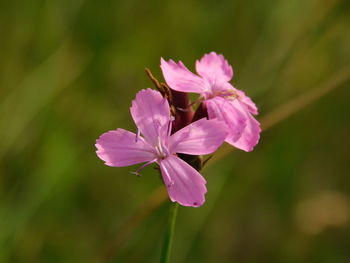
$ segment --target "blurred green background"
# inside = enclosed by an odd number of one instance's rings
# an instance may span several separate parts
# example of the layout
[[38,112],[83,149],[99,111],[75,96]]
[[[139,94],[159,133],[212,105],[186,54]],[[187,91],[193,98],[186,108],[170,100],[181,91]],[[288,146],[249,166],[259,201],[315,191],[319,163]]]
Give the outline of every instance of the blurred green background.
[[[222,53],[233,66],[235,74],[233,83],[254,99],[261,111],[257,119],[269,121],[256,149],[250,153],[235,151],[213,161],[203,173],[208,182],[207,203],[198,209],[180,207],[171,262],[333,262],[350,262],[350,124],[349,120],[350,76],[350,2],[346,0],[256,0],[196,1],[192,0],[160,1],[121,0],[109,1],[76,0],[48,1],[0,1],[0,262],[158,262],[167,215],[168,203],[157,205],[158,197],[153,194],[161,185],[158,174],[150,167],[145,169],[141,178],[127,173],[137,167],[116,168],[106,167],[95,155],[94,142],[103,132],[120,127],[136,131],[128,110],[137,90],[152,86],[143,69],[148,66],[160,79],[159,58],[181,60],[193,71],[195,59],[210,51]],[[296,98],[306,98],[310,103],[288,103]],[[296,113],[286,118],[289,108],[282,105],[290,105]]]

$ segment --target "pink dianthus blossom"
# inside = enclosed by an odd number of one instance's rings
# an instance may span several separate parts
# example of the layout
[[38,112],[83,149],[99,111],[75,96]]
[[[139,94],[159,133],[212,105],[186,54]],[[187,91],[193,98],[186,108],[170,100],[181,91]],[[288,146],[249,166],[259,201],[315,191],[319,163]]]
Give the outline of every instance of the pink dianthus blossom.
[[245,151],[252,151],[259,140],[261,131],[259,122],[252,116],[258,114],[257,107],[245,93],[233,87],[229,82],[233,76],[233,72],[232,68],[222,55],[212,52],[204,55],[201,59],[196,61],[196,67],[197,75],[188,70],[181,61],[177,63],[172,60],[166,61],[162,58],[161,61],[161,68],[165,79],[168,85],[173,89],[177,91],[199,93],[204,100],[203,102],[206,108],[209,119],[216,119],[221,120],[227,125],[229,132],[225,141],[234,146]]
[[98,157],[104,161],[106,165],[118,167],[133,165],[139,163],[146,163],[136,173],[146,166],[152,163],[157,163],[160,167],[163,180],[171,200],[185,206],[199,207],[206,201],[204,196],[207,190],[205,185],[206,181],[198,171],[177,156],[176,153],[181,153],[195,155],[209,154],[215,151],[223,142],[227,134],[227,128],[217,120],[208,120],[204,118],[190,124],[171,135],[171,131],[172,119],[168,102],[159,92],[149,89],[138,92],[130,110],[134,121],[139,131],[138,135],[123,129],[119,129],[107,132],[101,135],[96,141],[97,153]]

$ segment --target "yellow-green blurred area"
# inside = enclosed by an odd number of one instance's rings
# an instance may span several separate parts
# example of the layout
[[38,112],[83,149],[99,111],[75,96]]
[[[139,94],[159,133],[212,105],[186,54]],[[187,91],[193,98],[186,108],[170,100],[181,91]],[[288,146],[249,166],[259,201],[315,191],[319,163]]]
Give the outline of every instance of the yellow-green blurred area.
[[153,85],[144,73],[144,67],[150,68],[156,77],[161,79],[160,58],[181,60],[193,71],[195,60],[211,50],[223,54],[234,67],[233,85],[249,94],[258,106],[265,130],[257,147],[250,153],[236,150],[220,158],[213,158],[203,173],[208,182],[205,206],[198,208],[179,207],[171,262],[241,262],[291,263],[296,262],[341,263],[350,262],[350,48],[350,2],[346,0],[258,0],[195,1],[191,0],[163,1],[120,0],[110,1],[76,0],[48,1],[41,0],[26,1],[0,1],[0,262],[158,262],[166,224],[169,201],[158,205],[154,193],[162,184],[158,172],[148,166],[139,177],[129,174],[139,166],[120,168],[107,167],[96,157],[94,143],[102,133],[119,127],[136,131],[128,110],[136,92]]

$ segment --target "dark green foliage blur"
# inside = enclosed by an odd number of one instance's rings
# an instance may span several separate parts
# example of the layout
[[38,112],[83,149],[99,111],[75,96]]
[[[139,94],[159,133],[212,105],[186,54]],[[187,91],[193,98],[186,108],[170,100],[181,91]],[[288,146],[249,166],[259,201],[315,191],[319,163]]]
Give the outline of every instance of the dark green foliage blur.
[[[257,0],[196,1],[192,0],[162,1],[121,0],[109,1],[77,0],[47,1],[41,0],[25,1],[0,1],[0,262],[158,262],[169,203],[163,204],[136,224],[130,219],[161,184],[157,170],[147,167],[140,178],[128,173],[138,167],[115,168],[107,167],[95,155],[94,142],[103,132],[120,127],[136,131],[128,110],[137,90],[153,86],[143,71],[146,66],[160,79],[159,58],[182,60],[192,71],[196,60],[209,51],[221,52],[233,66],[235,74],[233,83],[254,99],[260,110],[259,119],[306,92],[320,88],[342,70],[350,67],[350,2],[346,0]],[[207,202],[200,208],[179,208],[171,262],[249,262],[284,263],[300,262],[337,263],[350,262],[350,81],[344,80],[334,90],[262,133],[260,144],[250,153],[235,151],[216,162],[203,172],[208,182]]]

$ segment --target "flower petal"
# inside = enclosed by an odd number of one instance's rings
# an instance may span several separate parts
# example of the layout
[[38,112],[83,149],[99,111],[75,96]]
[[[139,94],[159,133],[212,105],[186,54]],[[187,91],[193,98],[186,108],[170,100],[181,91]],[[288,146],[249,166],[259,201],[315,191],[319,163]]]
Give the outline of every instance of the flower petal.
[[97,139],[95,145],[97,149],[96,154],[97,152],[98,157],[104,161],[106,165],[118,167],[127,166],[135,164],[149,161],[154,159],[154,155],[152,147],[144,141],[143,137],[138,137],[136,142],[136,134],[130,132],[123,129],[112,130],[101,135],[99,139]]
[[246,126],[240,138],[236,141],[226,141],[229,143],[238,148],[248,152],[252,151],[259,141],[260,137],[261,127],[260,129],[260,124],[250,113],[245,104],[236,99],[233,103],[236,108],[243,114],[245,114],[247,120],[246,122]]
[[167,136],[167,132],[168,126],[170,122],[170,110],[169,105],[166,99],[161,96],[160,92],[150,89],[145,89],[138,92],[135,98],[132,103],[132,107],[130,108],[131,114],[137,127],[141,132],[145,138],[150,144],[154,145],[158,142],[158,137],[164,138]]
[[188,125],[182,129],[178,131],[170,137],[170,145],[169,147],[171,152],[182,153],[196,155],[200,155],[209,154],[215,151],[224,141],[228,133],[226,124],[223,122],[215,119],[211,120],[207,120],[205,117],[201,119]]
[[217,54],[214,52],[210,52],[212,53],[206,54],[201,58],[202,59],[196,61],[196,70],[198,74],[204,78],[206,78],[211,84],[215,86],[216,83],[227,82],[231,80],[233,76],[233,72],[232,68],[227,61],[221,54]]
[[218,118],[216,119],[223,121],[227,124],[228,128],[228,134],[225,140],[231,144],[236,141],[241,137],[242,133],[246,126],[247,116],[239,110],[233,105],[231,100],[220,97],[216,97],[205,101],[208,111],[209,120],[210,119]]
[[239,100],[243,103],[244,103],[247,108],[249,111],[251,113],[255,115],[259,114],[258,113],[258,110],[254,102],[247,96],[245,94],[243,91],[236,89],[235,90],[239,96]]
[[159,162],[164,182],[167,188],[168,193],[171,201],[176,202],[184,206],[191,206],[196,207],[200,206],[206,201],[204,196],[207,191],[205,184],[206,184],[206,180],[202,177],[200,173],[184,161],[176,156],[172,155],[164,159]]
[[161,64],[160,66],[162,70],[164,78],[169,86],[173,89],[179,91],[186,92],[203,93],[210,88],[205,80],[188,70],[182,62],[180,61],[177,63],[172,60],[168,62],[161,58]]

